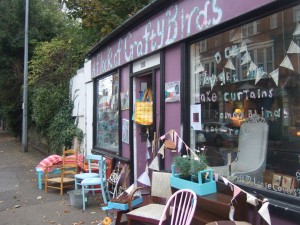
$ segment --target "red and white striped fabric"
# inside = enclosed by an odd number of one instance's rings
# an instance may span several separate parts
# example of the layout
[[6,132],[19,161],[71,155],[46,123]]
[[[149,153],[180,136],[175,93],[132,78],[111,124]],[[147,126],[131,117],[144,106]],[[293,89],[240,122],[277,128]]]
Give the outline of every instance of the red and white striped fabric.
[[62,161],[62,157],[58,155],[51,155],[47,157],[40,162],[37,166],[39,168],[44,172],[45,172],[46,167],[49,166],[50,166],[61,163]]

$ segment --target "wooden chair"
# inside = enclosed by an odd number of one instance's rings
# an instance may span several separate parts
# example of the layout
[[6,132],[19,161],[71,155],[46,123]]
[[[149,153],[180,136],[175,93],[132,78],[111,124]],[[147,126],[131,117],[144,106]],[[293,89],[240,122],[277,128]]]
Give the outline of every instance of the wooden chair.
[[101,191],[102,197],[104,204],[107,204],[107,198],[109,198],[107,181],[106,176],[106,162],[105,158],[101,155],[99,155],[98,165],[99,167],[99,176],[97,177],[92,177],[86,178],[81,181],[82,193],[83,211],[85,211],[85,193],[89,191],[92,191],[94,194],[95,192],[96,191]]
[[191,223],[193,216],[195,212],[197,201],[197,197],[195,193],[191,190],[187,189],[183,189],[175,192],[168,201],[164,209],[162,216],[160,220],[159,225],[165,224],[172,225],[188,225]]
[[[103,156],[99,155],[86,154],[85,161],[86,159],[87,163],[88,168],[87,169],[88,171],[86,172],[75,174],[75,190],[77,190],[79,184],[80,187],[81,186],[81,182],[86,178],[95,178],[100,177],[99,170],[99,163],[98,165],[99,160],[103,160]],[[93,172],[95,167],[97,168],[97,172]],[[83,170],[85,170],[85,166],[83,166]],[[97,163],[92,162],[94,161],[97,161]],[[85,165],[84,161],[83,164]]]
[[145,222],[152,224],[159,224],[161,218],[163,214],[166,202],[172,195],[170,184],[170,179],[171,173],[152,171],[152,178],[150,192],[147,200],[147,196],[143,196],[143,202],[144,200],[143,206],[137,208],[132,210],[132,206],[130,201],[137,190],[146,189],[143,187],[138,187],[130,194],[129,199],[128,205],[130,210],[127,214],[128,225],[132,225],[132,221],[136,221]]
[[54,167],[58,167],[61,171],[61,173],[59,174],[52,174],[48,171],[53,171],[53,165],[52,166],[46,167],[45,176],[45,190],[46,194],[48,192],[48,188],[56,189],[60,190],[60,195],[63,195],[65,187],[66,188],[73,187],[75,182],[75,180],[74,175],[77,174],[78,159],[77,150],[69,149],[67,150],[63,149],[62,164],[63,165],[58,165]]

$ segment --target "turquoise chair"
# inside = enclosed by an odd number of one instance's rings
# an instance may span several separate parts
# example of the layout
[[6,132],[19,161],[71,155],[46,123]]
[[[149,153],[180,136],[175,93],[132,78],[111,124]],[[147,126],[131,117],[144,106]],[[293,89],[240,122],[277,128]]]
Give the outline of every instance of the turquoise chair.
[[80,187],[81,185],[82,180],[86,179],[87,178],[95,178],[100,177],[99,172],[93,172],[92,169],[92,165],[93,161],[99,161],[103,160],[103,156],[99,155],[87,154],[89,155],[86,155],[85,159],[88,163],[88,172],[80,173],[75,175],[75,190],[77,190],[79,185]]
[[83,211],[85,211],[85,195],[87,191],[92,191],[94,195],[95,193],[95,191],[101,191],[102,196],[103,200],[104,203],[107,204],[107,198],[109,198],[107,181],[106,174],[106,163],[105,158],[101,156],[103,158],[98,161],[99,171],[99,177],[96,177],[86,178],[81,181],[82,191]]

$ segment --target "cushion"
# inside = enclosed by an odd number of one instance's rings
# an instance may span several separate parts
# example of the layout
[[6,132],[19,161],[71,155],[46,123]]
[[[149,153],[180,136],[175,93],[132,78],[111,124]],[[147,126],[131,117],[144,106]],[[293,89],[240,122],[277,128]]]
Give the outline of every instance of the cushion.
[[127,213],[127,215],[140,216],[146,218],[154,219],[159,221],[162,215],[163,211],[165,207],[165,205],[157,204],[150,204],[143,206],[133,210]]
[[37,166],[37,168],[40,168],[44,173],[47,166],[51,166],[59,163],[62,162],[62,157],[58,155],[51,155],[47,157],[40,162]]

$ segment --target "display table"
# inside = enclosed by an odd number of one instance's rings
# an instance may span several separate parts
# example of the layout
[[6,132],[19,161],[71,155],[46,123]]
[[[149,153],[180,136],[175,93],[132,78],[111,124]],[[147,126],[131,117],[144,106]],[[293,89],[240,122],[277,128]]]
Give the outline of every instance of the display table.
[[[221,220],[229,220],[229,214],[231,203],[233,197],[233,193],[230,187],[220,182],[217,182],[217,191],[218,192],[202,196],[198,196],[197,205],[193,219],[191,225],[204,225],[210,222]],[[239,220],[248,221],[248,205],[246,201],[246,194],[240,193],[233,202],[235,209],[234,219]],[[178,189],[172,188],[173,193]]]

